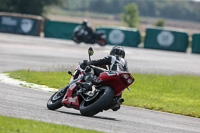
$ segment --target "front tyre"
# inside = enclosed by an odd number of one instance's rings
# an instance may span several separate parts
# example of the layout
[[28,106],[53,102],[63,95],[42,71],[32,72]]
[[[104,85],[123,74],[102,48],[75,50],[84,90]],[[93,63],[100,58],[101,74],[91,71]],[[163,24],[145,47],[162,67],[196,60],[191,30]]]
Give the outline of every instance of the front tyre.
[[112,102],[114,96],[114,92],[113,89],[108,86],[103,86],[99,88],[100,91],[96,97],[92,100],[91,101],[87,101],[87,102],[83,100],[80,105],[80,113],[85,116],[93,116],[100,112],[101,111],[103,111],[103,109],[107,108]]
[[61,104],[63,98],[65,94],[66,93],[62,92],[62,89],[53,94],[49,100],[48,100],[47,104],[47,108],[50,110],[55,110],[63,106],[62,103]]
[[73,37],[73,41],[77,44],[80,44],[82,42],[78,40],[77,37]]

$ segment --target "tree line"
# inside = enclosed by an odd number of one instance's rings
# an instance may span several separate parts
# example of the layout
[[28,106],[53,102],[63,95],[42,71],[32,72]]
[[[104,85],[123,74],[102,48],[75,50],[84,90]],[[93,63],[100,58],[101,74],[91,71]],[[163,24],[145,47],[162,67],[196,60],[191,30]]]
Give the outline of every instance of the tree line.
[[87,11],[99,13],[114,14],[118,15],[124,12],[124,7],[129,4],[134,2],[138,7],[140,17],[141,16],[156,17],[163,18],[180,19],[185,20],[200,21],[200,2],[198,2],[186,0],[0,0],[0,11],[7,12],[14,12],[21,13],[38,15],[42,15],[45,11],[45,7],[51,5],[57,5],[61,8],[65,10],[74,11]]
[[137,4],[139,10],[140,16],[157,17],[165,18],[178,19],[186,20],[199,21],[200,19],[200,2],[191,1],[179,0],[75,0],[77,1],[71,0],[63,0],[66,4],[65,8],[64,6],[63,8],[67,10],[78,11],[88,11],[100,13],[115,14],[119,14],[123,12],[124,10],[124,6],[128,5],[128,4],[133,2]]
[[50,5],[59,5],[61,4],[63,0],[0,0],[0,12],[12,12],[26,14],[38,15],[42,15],[43,14],[45,9],[44,7]]

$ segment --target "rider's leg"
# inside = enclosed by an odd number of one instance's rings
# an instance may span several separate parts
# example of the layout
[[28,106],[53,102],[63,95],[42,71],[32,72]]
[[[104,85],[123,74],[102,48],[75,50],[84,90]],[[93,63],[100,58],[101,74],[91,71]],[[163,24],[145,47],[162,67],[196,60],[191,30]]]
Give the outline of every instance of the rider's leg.
[[79,85],[87,90],[92,90],[92,85],[96,83],[96,80],[97,78],[100,74],[101,73],[107,70],[104,69],[99,67],[92,66],[92,68],[88,68],[90,67],[86,68],[84,75],[84,78],[85,82],[80,82],[76,84]]
[[94,70],[88,67],[85,69],[84,78],[85,82],[77,82],[77,85],[79,85],[84,88],[86,89],[84,90],[90,91],[88,90],[92,90],[92,88],[94,77]]

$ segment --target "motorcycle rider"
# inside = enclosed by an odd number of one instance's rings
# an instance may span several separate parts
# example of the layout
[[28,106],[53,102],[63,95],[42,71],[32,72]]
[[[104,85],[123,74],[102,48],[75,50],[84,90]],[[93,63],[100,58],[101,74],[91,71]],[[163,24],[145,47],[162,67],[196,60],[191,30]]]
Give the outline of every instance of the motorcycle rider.
[[[108,66],[109,70],[114,71],[128,71],[127,62],[124,58],[125,58],[125,52],[123,47],[119,46],[115,46],[111,49],[110,54],[110,55],[105,57],[102,59],[89,61],[86,65],[90,65],[99,66],[103,68],[105,68],[105,65],[110,65]],[[101,69],[98,69],[100,70],[96,70],[96,74],[98,75],[105,70]]]
[[88,42],[88,43],[92,40],[94,39],[94,32],[92,28],[90,23],[89,23],[87,19],[84,19],[81,26],[82,26],[82,27],[85,31],[87,35],[86,37],[85,35],[86,42]]
[[[96,60],[92,60],[88,62],[86,59],[82,64],[81,62],[80,66],[83,70],[84,69],[86,68],[85,73],[85,84],[84,82],[80,82],[79,85],[80,85],[86,89],[86,90],[90,90],[94,82],[95,85],[95,82],[94,75],[98,76],[103,72],[108,71],[107,69],[106,71],[106,66],[111,71],[127,71],[128,73],[127,61],[123,58],[125,58],[125,51],[123,47],[119,46],[115,46],[111,49],[110,54],[110,55],[105,57],[102,59]],[[85,67],[89,65],[95,65],[91,67],[93,68]]]

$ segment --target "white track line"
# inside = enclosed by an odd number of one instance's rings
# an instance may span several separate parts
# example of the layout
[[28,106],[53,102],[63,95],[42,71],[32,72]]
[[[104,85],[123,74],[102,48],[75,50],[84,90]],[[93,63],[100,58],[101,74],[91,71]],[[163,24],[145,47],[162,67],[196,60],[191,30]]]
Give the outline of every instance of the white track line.
[[23,81],[16,79],[10,78],[8,73],[0,73],[0,82],[2,82],[6,84],[9,84],[18,86],[22,86],[31,88],[40,89],[45,91],[49,91],[54,92],[58,90],[59,89],[51,88],[47,87],[49,86],[44,85],[40,85],[33,83],[29,83],[25,81]]

